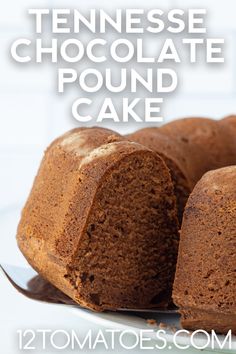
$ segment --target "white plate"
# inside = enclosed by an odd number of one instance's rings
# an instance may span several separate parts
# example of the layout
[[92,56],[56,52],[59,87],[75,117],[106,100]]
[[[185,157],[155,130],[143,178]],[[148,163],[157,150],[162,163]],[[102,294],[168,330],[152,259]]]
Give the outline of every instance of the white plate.
[[[180,328],[179,317],[177,314],[165,314],[147,313],[143,314],[137,313],[127,313],[115,312],[97,313],[78,307],[68,306],[68,311],[72,311],[75,315],[107,328],[123,330],[138,333],[143,330],[150,330],[147,332],[143,332],[143,336],[149,337],[161,346],[164,342],[157,339],[156,332],[162,329],[166,333],[160,333],[161,337],[165,339],[168,344],[167,348],[169,349],[174,347],[175,345],[206,349],[208,351],[219,352],[219,345],[216,340],[208,344],[209,339],[209,335],[202,333],[195,334],[191,338],[191,334],[177,332]],[[16,206],[11,206],[0,211],[0,229],[4,247],[0,247],[0,261],[2,262],[20,265],[25,265],[26,263],[16,246],[15,235],[17,225],[20,213],[20,208]],[[236,337],[233,337],[231,343],[231,351],[226,344],[221,352],[222,353],[236,352]],[[156,320],[157,324],[163,323],[167,325],[166,329],[158,326],[148,324],[147,319],[152,319]],[[221,335],[218,335],[218,339],[220,343],[224,342],[225,336]],[[193,343],[190,342],[193,337]],[[173,326],[177,331],[173,330]]]
[[[106,328],[110,328],[128,331],[132,334],[134,331],[138,334],[143,331],[142,335],[148,337],[157,342],[160,347],[164,344],[163,340],[159,340],[156,335],[158,331],[163,330],[164,332],[158,334],[167,342],[165,348],[169,349],[176,348],[183,349],[192,348],[205,350],[219,353],[219,344],[224,343],[225,336],[221,335],[217,335],[217,340],[207,333],[198,333],[190,332],[186,333],[178,331],[181,329],[178,315],[170,314],[157,314],[152,313],[141,315],[138,313],[135,314],[110,312],[104,313],[96,313],[80,308],[75,307],[71,309],[76,315]],[[236,337],[234,336],[231,341],[231,349],[229,349],[229,340],[224,346],[220,353],[235,353],[236,349]],[[163,323],[167,325],[164,329],[157,326],[148,324],[147,319],[155,319],[158,324]],[[177,331],[173,330],[173,326]],[[144,330],[150,330],[147,332]]]

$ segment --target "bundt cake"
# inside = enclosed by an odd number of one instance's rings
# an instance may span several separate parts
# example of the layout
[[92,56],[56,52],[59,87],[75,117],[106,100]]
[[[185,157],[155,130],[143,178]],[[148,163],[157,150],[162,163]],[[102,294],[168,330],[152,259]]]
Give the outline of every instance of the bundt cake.
[[127,136],[129,140],[138,142],[156,151],[164,160],[170,170],[177,200],[178,213],[179,221],[181,222],[183,211],[189,195],[195,185],[205,172],[215,169],[236,164],[236,116],[231,116],[220,121],[204,118],[187,118],[173,121],[158,128],[145,128]]
[[[77,128],[56,139],[49,147],[46,152],[27,202],[23,210],[17,233],[19,247],[31,265],[45,278],[81,305],[99,311],[107,309],[166,307],[170,302],[177,257],[179,224],[177,218],[176,199],[180,223],[189,194],[205,172],[226,166],[236,165],[236,116],[231,116],[219,121],[203,118],[186,118],[166,124],[159,128],[146,128],[124,137],[110,130],[99,128]],[[183,274],[199,268],[201,273],[202,267],[197,254],[190,253],[190,240],[203,252],[196,236],[185,227],[192,214],[193,231],[197,233],[197,226],[203,216],[197,206],[201,199],[196,197],[200,187],[217,172],[213,172],[204,177],[194,190],[186,209],[181,237],[182,243],[175,288],[175,303],[185,308],[181,291],[189,291],[188,302],[192,297],[191,292],[180,285],[184,280],[180,272],[184,267],[181,256],[185,246],[196,268],[187,267]],[[224,173],[233,176],[233,168],[219,172],[219,184],[226,193],[232,186],[232,181],[227,185],[229,178],[224,177]],[[191,313],[186,309],[184,323],[191,323]],[[222,208],[222,216],[228,217],[228,209]],[[204,236],[204,227],[202,223],[200,235]],[[191,275],[185,278],[186,284]],[[209,221],[215,220],[213,214]],[[227,303],[234,304],[229,298]],[[213,223],[212,232],[216,229]],[[231,281],[231,286],[236,285]]]
[[192,329],[214,330],[224,334],[230,330],[236,335],[236,257],[235,253],[236,247],[236,166],[219,169],[206,173],[196,185],[188,200],[183,217],[176,274],[174,283],[173,298],[176,305],[180,308],[182,324],[184,328]]
[[173,186],[169,171],[161,157],[145,146],[132,142],[109,130],[100,128],[78,128],[67,133],[54,141],[47,150],[27,202],[23,210],[17,233],[19,247],[33,268],[41,275],[81,305],[99,311],[106,309],[131,308],[148,308],[158,306],[167,306],[170,302],[177,255],[178,239],[178,223]]

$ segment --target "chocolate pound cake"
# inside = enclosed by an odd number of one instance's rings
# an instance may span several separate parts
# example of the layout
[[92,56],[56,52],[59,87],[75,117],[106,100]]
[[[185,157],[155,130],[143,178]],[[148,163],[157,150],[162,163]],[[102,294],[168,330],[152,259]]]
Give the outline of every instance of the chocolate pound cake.
[[213,330],[225,334],[229,329],[236,335],[236,257],[235,253],[236,247],[236,166],[219,169],[206,173],[197,184],[189,198],[184,214],[181,230],[180,243],[173,295],[174,302],[180,309],[183,328],[194,330],[200,328],[208,331]]
[[40,274],[82,306],[101,311],[106,309],[131,308],[147,308],[159,306],[167,306],[170,302],[177,255],[178,239],[178,228],[177,215],[172,183],[167,166],[156,153],[139,144],[127,141],[119,135],[109,130],[98,128],[84,128],[71,131],[54,141],[46,152],[27,202],[23,210],[17,234],[19,247],[33,268]]

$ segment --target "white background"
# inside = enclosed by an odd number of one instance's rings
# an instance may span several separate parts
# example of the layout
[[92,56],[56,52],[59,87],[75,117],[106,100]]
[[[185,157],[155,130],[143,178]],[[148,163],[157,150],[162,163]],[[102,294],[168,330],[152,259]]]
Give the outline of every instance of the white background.
[[[48,143],[60,133],[77,126],[77,122],[72,118],[70,108],[72,100],[78,94],[75,89],[64,95],[56,94],[55,69],[48,64],[39,65],[31,64],[26,66],[14,63],[10,56],[9,48],[15,38],[32,35],[32,24],[27,17],[27,9],[33,7],[48,7],[49,2],[45,1],[22,0],[17,1],[9,0],[1,3],[0,22],[0,42],[1,48],[0,61],[0,164],[1,168],[0,181],[0,217],[5,228],[1,233],[0,261],[18,263],[23,261],[15,247],[15,239],[16,220],[7,224],[8,217],[5,212],[10,210],[14,206],[22,206],[28,194],[44,150]],[[209,31],[209,36],[225,38],[225,64],[220,66],[192,65],[181,65],[178,71],[181,81],[181,85],[177,92],[168,98],[162,111],[166,121],[185,116],[209,116],[217,119],[223,116],[236,112],[236,23],[235,19],[236,5],[234,0],[219,1],[215,0],[195,1],[185,1],[163,0],[158,2],[158,7],[164,8],[185,7],[204,7],[208,9],[207,24]],[[0,274],[0,352],[6,354],[17,353],[16,334],[16,328],[81,328],[84,332],[89,328],[98,328],[94,325],[80,320],[67,311],[56,308],[52,306],[35,303],[24,298],[15,292]],[[66,1],[59,0],[50,2],[50,7],[76,7],[82,10],[88,8],[100,8],[109,9],[129,7],[142,7],[153,8],[157,7],[157,1],[131,1],[115,0],[110,2],[100,1]],[[122,132],[140,128],[140,125],[129,125],[125,127],[114,127]]]

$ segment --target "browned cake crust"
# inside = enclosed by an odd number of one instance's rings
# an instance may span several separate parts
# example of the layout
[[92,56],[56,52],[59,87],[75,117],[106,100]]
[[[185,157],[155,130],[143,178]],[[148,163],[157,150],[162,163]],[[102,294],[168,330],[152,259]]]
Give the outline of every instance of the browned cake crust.
[[173,296],[175,304],[180,307],[183,328],[213,330],[224,333],[231,329],[236,335],[236,258],[235,254],[236,246],[236,166],[219,169],[206,173],[195,187],[189,198],[183,217],[176,274],[175,278]]
[[81,305],[99,311],[107,309],[167,306],[170,301],[177,255],[178,237],[178,227],[173,187],[168,169],[163,161],[156,153],[141,145],[126,141],[119,135],[109,130],[98,128],[76,129],[67,133],[53,142],[46,152],[27,202],[23,210],[17,234],[19,247],[31,265],[44,277]]
[[127,136],[129,140],[132,140],[142,144],[152,149],[162,156],[170,170],[174,186],[177,201],[179,221],[181,222],[183,212],[188,196],[197,182],[205,172],[215,169],[236,164],[236,116],[230,116],[220,121],[204,118],[186,118],[173,121],[158,128],[145,128]]

